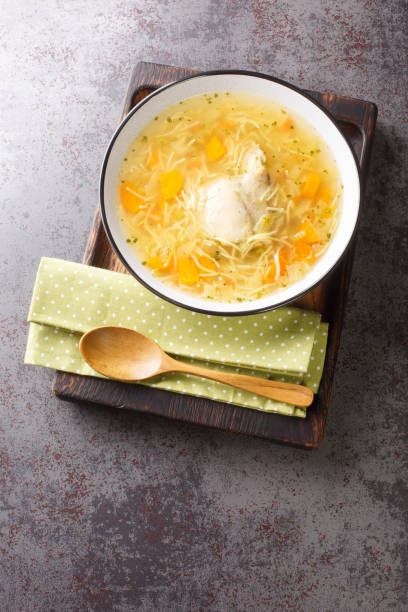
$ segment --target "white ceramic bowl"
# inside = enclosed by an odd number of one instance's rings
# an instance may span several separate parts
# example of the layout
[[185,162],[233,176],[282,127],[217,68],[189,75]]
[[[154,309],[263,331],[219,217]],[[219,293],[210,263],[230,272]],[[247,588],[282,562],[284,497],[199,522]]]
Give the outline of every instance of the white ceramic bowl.
[[[358,167],[353,152],[331,116],[326,110],[294,86],[266,75],[241,71],[217,71],[202,73],[174,82],[155,91],[139,103],[124,119],[113,136],[106,153],[101,173],[100,190],[101,213],[105,229],[114,250],[128,270],[147,288],[170,302],[195,311],[223,315],[239,315],[252,314],[276,308],[299,298],[321,282],[341,258],[350,242],[356,227],[360,203],[360,184]],[[122,233],[116,211],[116,193],[119,170],[124,157],[130,145],[146,124],[168,107],[193,96],[218,91],[230,91],[254,93],[269,98],[304,117],[317,131],[330,148],[336,161],[344,188],[338,227],[325,253],[301,280],[273,293],[252,301],[228,303],[198,298],[187,292],[163,283],[132,253]]]

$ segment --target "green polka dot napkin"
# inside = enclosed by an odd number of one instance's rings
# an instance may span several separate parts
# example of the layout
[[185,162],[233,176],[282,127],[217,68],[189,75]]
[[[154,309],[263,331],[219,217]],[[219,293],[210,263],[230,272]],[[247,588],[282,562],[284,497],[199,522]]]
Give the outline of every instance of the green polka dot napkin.
[[[167,303],[144,288],[131,276],[62,260],[43,258],[39,266],[28,318],[30,324],[25,363],[43,366],[73,373],[101,377],[81,359],[78,347],[79,339],[83,333],[94,327],[104,325],[117,325],[133,328],[155,339],[164,350],[182,360],[202,366],[304,384],[316,392],[320,382],[325,356],[328,326],[318,313],[287,307],[263,314],[240,317],[224,317],[198,314]],[[302,417],[306,414],[305,409],[274,401],[215,382],[185,374],[166,374],[143,383],[157,388],[214,399],[264,411]]]

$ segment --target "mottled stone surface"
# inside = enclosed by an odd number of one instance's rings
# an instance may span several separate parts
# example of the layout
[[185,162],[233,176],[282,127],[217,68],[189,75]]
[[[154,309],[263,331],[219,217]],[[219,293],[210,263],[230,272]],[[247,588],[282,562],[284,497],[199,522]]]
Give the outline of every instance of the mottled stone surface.
[[[314,611],[407,610],[407,348],[406,337],[407,309],[407,5],[405,1],[306,0],[300,1],[107,1],[16,1],[3,3],[1,14],[1,226],[0,259],[2,267],[1,314],[1,466],[2,500],[0,519],[1,554],[0,609],[10,612],[65,611],[281,610]],[[22,365],[27,329],[25,321],[35,272],[41,254],[80,261],[97,199],[98,173],[104,150],[116,124],[131,67],[140,59],[204,69],[234,67],[263,70],[308,88],[327,90],[372,100],[379,105],[379,120],[365,210],[360,229],[350,295],[325,439],[318,452],[309,452],[277,446],[267,442],[102,408],[62,403],[51,395],[52,372]]]

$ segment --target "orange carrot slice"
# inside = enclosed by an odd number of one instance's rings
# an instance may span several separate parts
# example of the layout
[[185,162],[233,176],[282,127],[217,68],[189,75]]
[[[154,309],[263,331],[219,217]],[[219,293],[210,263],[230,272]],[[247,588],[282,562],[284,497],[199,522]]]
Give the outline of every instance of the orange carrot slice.
[[295,253],[296,259],[299,261],[305,261],[311,263],[314,259],[314,253],[312,247],[303,240],[299,240],[294,243]]
[[210,256],[206,255],[201,255],[199,254],[195,256],[200,265],[209,270],[214,271],[218,268],[217,267],[214,261]]
[[316,198],[318,200],[320,200],[328,204],[331,202],[332,198],[332,193],[330,189],[328,188],[322,188],[318,190]]
[[288,130],[293,129],[294,127],[294,122],[292,118],[289,117],[283,122],[282,127],[283,129]]
[[278,260],[279,258],[279,274],[278,272],[275,260],[272,260],[266,271],[264,278],[265,282],[271,283],[277,280],[280,276],[284,276],[286,274],[289,254],[288,251],[285,247],[280,250]]
[[179,279],[180,284],[194,284],[198,282],[200,278],[199,269],[192,258],[181,257],[178,261],[178,265]]
[[125,181],[120,188],[120,199],[125,209],[134,214],[139,210],[139,206],[143,204],[143,200],[138,193],[136,187],[133,183],[129,181]]
[[319,242],[319,238],[316,232],[313,227],[309,221],[304,221],[300,226],[296,234],[296,237],[304,241],[308,244],[313,244]]
[[160,175],[160,181],[161,189],[163,200],[167,200],[174,196],[178,194],[182,187],[183,183],[183,178],[179,170],[175,170],[170,172],[166,173]]
[[210,140],[207,145],[207,150],[206,148],[207,155],[210,161],[215,161],[219,159],[225,155],[226,150],[221,142],[217,136],[213,136]]
[[166,268],[165,264],[162,260],[160,256],[156,255],[151,257],[147,260],[146,264],[153,269],[161,270]]
[[320,175],[314,172],[310,172],[307,176],[302,188],[302,196],[306,198],[313,198],[316,193],[321,181]]

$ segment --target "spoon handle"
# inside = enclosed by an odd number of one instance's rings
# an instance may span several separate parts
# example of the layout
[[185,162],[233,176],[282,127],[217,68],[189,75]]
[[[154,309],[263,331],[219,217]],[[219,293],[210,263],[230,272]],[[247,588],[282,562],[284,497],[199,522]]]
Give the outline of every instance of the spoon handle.
[[170,358],[166,363],[166,367],[164,371],[175,371],[192,374],[210,379],[235,387],[275,400],[298,406],[305,407],[310,406],[313,401],[314,396],[313,391],[305,386],[275,381],[262,378],[243,375],[239,374],[216,371],[187,364]]

